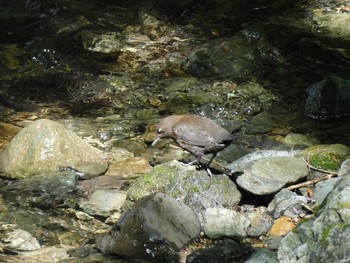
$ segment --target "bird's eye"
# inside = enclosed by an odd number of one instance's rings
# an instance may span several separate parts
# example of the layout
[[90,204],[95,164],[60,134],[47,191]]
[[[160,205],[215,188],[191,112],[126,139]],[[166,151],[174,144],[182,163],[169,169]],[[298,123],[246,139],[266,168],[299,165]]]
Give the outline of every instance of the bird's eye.
[[160,128],[158,128],[157,131],[158,134],[163,134],[164,132],[164,130]]

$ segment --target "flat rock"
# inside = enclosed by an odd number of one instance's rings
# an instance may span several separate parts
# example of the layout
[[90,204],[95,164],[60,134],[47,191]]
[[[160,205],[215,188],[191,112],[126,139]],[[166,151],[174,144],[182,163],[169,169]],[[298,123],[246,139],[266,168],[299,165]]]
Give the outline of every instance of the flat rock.
[[243,165],[240,170],[243,174],[239,174],[236,181],[238,185],[247,191],[257,195],[265,195],[275,193],[277,192],[285,186],[290,183],[296,182],[308,175],[308,168],[302,160],[292,157],[273,157],[271,158],[262,158]]

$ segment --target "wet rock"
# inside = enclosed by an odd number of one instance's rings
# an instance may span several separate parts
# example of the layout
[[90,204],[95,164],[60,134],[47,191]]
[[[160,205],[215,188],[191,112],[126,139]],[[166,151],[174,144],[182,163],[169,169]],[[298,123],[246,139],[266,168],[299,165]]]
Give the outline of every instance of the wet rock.
[[265,111],[263,112],[258,114],[253,117],[252,118],[248,124],[247,124],[245,132],[247,134],[258,134],[265,133],[269,132],[272,128],[273,121],[271,115]]
[[105,173],[106,172],[108,168],[108,164],[99,164],[87,163],[89,164],[84,164],[76,165],[73,167],[60,167],[60,170],[66,170],[71,171],[77,174],[78,178],[81,180],[85,180],[93,178]]
[[283,142],[291,146],[304,146],[308,147],[313,146],[319,144],[319,141],[315,138],[311,136],[306,135],[302,134],[290,133],[284,138]]
[[83,43],[84,49],[88,51],[105,54],[112,54],[117,52],[120,51],[121,47],[122,47],[122,43],[120,39],[121,38],[117,33],[113,32],[107,32],[105,33],[89,31],[81,31],[83,32],[79,33]]
[[246,263],[279,263],[276,253],[270,250],[263,248],[262,249],[258,249],[257,251],[253,253],[251,257],[244,262]]
[[327,197],[314,217],[306,221],[301,222],[294,231],[291,232],[282,240],[278,250],[278,257],[281,263],[308,262],[321,262],[325,259],[330,262],[350,262],[350,257],[349,253],[350,245],[349,209],[350,195],[350,176],[343,176],[336,184],[334,188]]
[[88,201],[82,201],[79,205],[83,210],[89,214],[94,215],[98,215],[106,217],[117,211],[120,211],[125,201],[127,196],[126,192],[112,189],[100,189],[93,192]]
[[305,214],[306,210],[303,207],[303,205],[311,204],[309,203],[313,201],[311,199],[303,196],[298,195],[294,192],[290,191],[286,189],[282,189],[279,193],[276,194],[273,200],[268,206],[268,210],[272,215],[272,217],[276,219],[283,215],[283,216],[287,216],[291,218],[295,218],[300,216],[301,214]]
[[188,69],[192,74],[203,77],[210,77],[215,75],[229,77],[242,78],[251,73],[259,68],[260,63],[269,61],[269,63],[277,63],[283,60],[281,52],[268,41],[268,37],[259,26],[251,26],[241,31],[229,39],[215,39],[205,44],[201,47],[193,52],[189,57]]
[[275,193],[290,183],[296,182],[308,175],[308,171],[307,167],[303,161],[294,157],[284,157],[262,158],[248,163],[240,168],[242,174],[238,175],[236,182],[242,188],[256,195],[263,195]]
[[10,124],[2,122],[0,122],[0,149],[3,149],[7,147],[8,146],[8,142],[22,129],[20,127]]
[[312,118],[317,119],[324,120],[344,117],[350,115],[350,80],[346,80],[338,77],[333,76],[325,79],[318,83],[311,85],[308,89],[308,95],[305,106],[305,115]]
[[229,239],[225,239],[216,242],[213,247],[207,248],[202,248],[194,252],[186,258],[186,263],[211,263],[234,262],[243,262],[246,257],[254,251],[249,245],[244,244],[240,244],[233,240]]
[[37,239],[34,237],[28,232],[21,229],[18,229],[14,231],[6,234],[4,238],[1,240],[5,243],[5,247],[12,250],[27,251],[36,250],[40,248],[40,245]]
[[107,172],[106,175],[119,176],[117,177],[132,178],[139,177],[139,176],[148,172],[152,169],[149,163],[145,158],[141,157],[135,157],[133,158],[129,158],[115,163],[111,163]]
[[100,189],[112,189],[121,190],[125,189],[125,187],[129,185],[129,181],[124,179],[118,178],[120,177],[115,176],[101,175],[103,176],[96,177],[89,180],[79,181],[80,190],[84,192],[89,193],[88,194]]
[[77,187],[77,177],[75,173],[69,172],[54,172],[52,173],[48,173],[40,174],[20,180],[14,182],[1,188],[0,191],[6,199],[21,207],[34,206],[45,208],[51,208],[68,200]]
[[162,164],[155,166],[153,170],[139,178],[133,183],[128,191],[128,197],[132,200],[137,200],[156,191],[165,192],[172,195],[173,197],[182,199],[184,203],[191,207],[199,217],[202,223],[206,208],[221,207],[232,208],[236,207],[240,200],[241,195],[236,186],[226,175],[219,174],[213,175],[213,179],[209,177],[206,171],[200,170],[196,170],[194,166],[185,166],[176,160],[171,162]]
[[91,146],[72,132],[64,128],[62,124],[46,119],[41,119],[30,124],[20,131],[13,139],[10,144],[0,156],[0,170],[13,178],[23,178],[32,174],[43,172],[57,171],[58,167],[62,166],[66,167],[86,163],[101,163],[104,157],[101,151]]
[[[59,262],[69,258],[69,255],[67,254],[67,250],[73,247],[71,246],[51,246],[47,247],[44,247],[34,251],[27,252],[23,252],[19,253],[16,257],[20,262]],[[10,257],[9,256],[8,260],[8,262],[12,262]]]
[[333,144],[329,145],[316,145],[305,149],[296,156],[303,157],[311,166],[322,170],[329,171],[337,171],[340,167],[343,162],[350,157],[350,148],[344,145],[340,144]]
[[199,236],[200,230],[200,225],[197,217],[189,207],[179,202],[170,196],[162,193],[156,193],[143,198],[136,202],[134,208],[124,213],[120,219],[109,234],[103,236],[97,243],[97,248],[106,254],[115,254],[123,257],[145,259],[161,262],[178,262],[178,250],[191,240]]

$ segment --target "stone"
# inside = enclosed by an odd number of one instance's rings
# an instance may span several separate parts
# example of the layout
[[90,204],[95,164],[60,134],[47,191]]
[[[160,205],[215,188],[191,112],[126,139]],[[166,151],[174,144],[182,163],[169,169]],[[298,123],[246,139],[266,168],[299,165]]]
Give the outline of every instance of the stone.
[[136,202],[133,209],[126,211],[115,225],[109,234],[103,236],[97,243],[97,248],[105,254],[110,254],[117,255],[128,258],[150,260],[160,262],[178,262],[178,251],[186,244],[193,239],[198,237],[200,232],[200,224],[197,217],[189,207],[166,194],[160,193],[156,193],[145,197]]
[[9,146],[1,153],[0,160],[0,171],[4,172],[12,178],[23,178],[30,175],[42,172],[46,172],[57,171],[60,166],[64,167],[73,166],[84,163],[98,163],[103,162],[104,154],[99,150],[90,145],[74,133],[66,129],[63,125],[51,120],[45,119],[40,119],[28,125],[19,132],[12,140]]

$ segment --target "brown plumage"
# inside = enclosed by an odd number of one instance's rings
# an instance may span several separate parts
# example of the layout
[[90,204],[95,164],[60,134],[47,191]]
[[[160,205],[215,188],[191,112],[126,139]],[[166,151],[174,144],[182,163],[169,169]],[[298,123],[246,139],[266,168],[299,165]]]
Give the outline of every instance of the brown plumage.
[[200,161],[202,156],[206,154],[213,153],[213,157],[209,160],[208,167],[212,160],[216,155],[216,153],[222,150],[234,140],[235,136],[222,127],[220,126],[210,119],[204,116],[196,115],[171,115],[161,120],[157,128],[158,136],[151,145],[155,145],[160,138],[171,138],[182,148],[190,152],[197,158],[196,161]]

